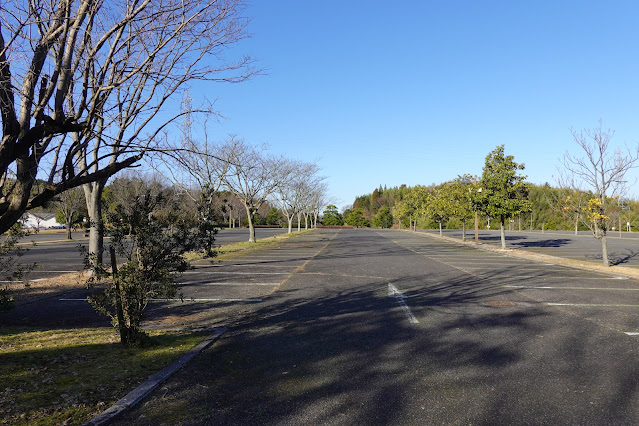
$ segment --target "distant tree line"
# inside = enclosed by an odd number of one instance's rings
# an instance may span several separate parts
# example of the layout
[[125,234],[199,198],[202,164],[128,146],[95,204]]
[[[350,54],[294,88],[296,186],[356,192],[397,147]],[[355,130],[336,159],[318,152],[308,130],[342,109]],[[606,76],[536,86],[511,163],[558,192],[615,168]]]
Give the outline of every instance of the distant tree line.
[[[586,192],[552,186],[548,183],[540,184],[528,183],[529,187],[528,199],[531,203],[531,211],[515,215],[509,218],[507,229],[512,230],[575,230],[586,231],[590,229],[577,217],[572,210],[566,211],[567,205],[565,201],[568,196],[572,199],[587,198],[593,192]],[[398,217],[400,205],[395,202],[403,201],[410,193],[423,189],[430,193],[435,193],[443,188],[448,183],[411,187],[404,185],[397,187],[378,187],[371,193],[356,197],[352,208],[347,209],[343,212],[343,216],[347,217],[355,210],[361,211],[363,217],[368,220],[369,226],[383,228],[407,228],[412,225],[409,216]],[[610,199],[613,225],[617,232],[619,219],[621,219],[623,232],[627,230],[626,223],[630,222],[631,230],[635,231],[639,230],[639,200],[628,198],[615,197]],[[435,215],[422,214],[413,217],[417,220],[417,226],[426,229],[437,229],[440,223]],[[381,207],[390,205],[392,222],[392,226],[378,226],[373,223],[379,212]],[[443,229],[462,229],[462,221],[457,215],[447,217],[441,223]],[[489,215],[479,215],[479,224],[481,228],[486,229],[489,223]],[[372,200],[376,201],[378,208],[374,207]],[[491,225],[491,229],[495,229],[495,225]]]
[[504,146],[499,146],[487,155],[481,176],[461,175],[451,181],[439,184],[391,187],[379,186],[372,193],[356,197],[352,207],[343,212],[343,223],[360,226],[439,229],[462,229],[466,239],[466,228],[477,216],[478,226],[484,229],[501,229],[502,248],[505,248],[505,230],[570,230],[576,232],[589,230],[602,244],[602,264],[609,266],[606,238],[610,231],[621,232],[639,229],[639,201],[627,197],[626,172],[635,165],[639,157],[639,150],[613,150],[609,143],[614,132],[602,129],[601,122],[599,127],[578,132],[572,131],[573,138],[584,155],[580,157],[566,152],[563,161],[564,169],[557,186],[532,184],[525,181],[526,176],[519,174],[525,166],[515,162],[513,157],[505,154]]

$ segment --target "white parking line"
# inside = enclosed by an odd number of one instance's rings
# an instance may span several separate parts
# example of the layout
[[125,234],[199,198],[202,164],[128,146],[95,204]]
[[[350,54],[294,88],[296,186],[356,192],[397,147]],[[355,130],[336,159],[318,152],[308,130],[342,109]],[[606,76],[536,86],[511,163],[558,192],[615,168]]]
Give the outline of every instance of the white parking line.
[[189,282],[180,284],[184,285],[191,285],[214,286],[276,286],[280,284],[279,282],[273,283],[257,283],[235,282],[211,282],[207,283],[201,282]]
[[639,336],[639,332],[624,332],[624,334],[631,336]]
[[484,269],[493,270],[497,268],[502,268],[510,271],[514,270],[519,271],[540,271],[540,268],[528,264],[524,265],[519,265],[499,264],[491,266],[493,264],[481,262],[481,266],[470,266],[466,263],[456,262],[446,262],[453,266],[460,267],[471,270],[480,270]]
[[[224,302],[262,302],[263,300],[259,298],[184,298],[183,301],[186,302],[213,302],[217,301]],[[155,298],[153,299],[148,299],[151,301],[168,301],[179,302],[179,299],[169,299]]]
[[[221,268],[227,268],[236,266],[247,267],[254,267],[275,268],[286,268],[293,269],[291,265],[274,265],[267,263],[256,264],[254,263],[248,263],[244,264],[240,263],[236,263],[232,264],[214,265],[203,266],[199,266],[193,269],[198,269]],[[197,265],[202,265],[201,263]]]
[[601,290],[608,291],[606,290],[615,291],[639,291],[639,288],[613,288],[591,287],[579,287],[567,286],[563,287],[559,286],[530,286],[508,285],[503,286],[508,288],[527,289],[547,289],[570,290]]
[[[585,277],[581,276],[551,275],[518,275],[515,277],[507,277],[505,278],[519,279],[517,280],[524,279],[560,279],[591,280],[623,280],[629,278],[621,277],[608,277],[604,276],[600,277]],[[481,275],[480,271],[477,275]],[[492,273],[491,276],[495,276]]]
[[417,324],[419,322],[415,316],[414,316],[404,300],[407,297],[402,293],[392,284],[388,282],[388,297],[394,297],[402,308],[404,312],[410,323]]
[[[264,300],[257,298],[195,298],[184,298],[183,302],[209,302],[213,301],[234,302],[261,302]],[[181,302],[181,299],[153,298],[147,300],[152,301],[162,301],[177,302]],[[59,301],[87,301],[87,298],[60,298]]]
[[[218,274],[223,275],[221,274],[232,275],[289,275],[289,272],[250,272],[228,271],[216,271],[210,273]],[[187,271],[183,274],[201,274],[206,273],[203,271]]]
[[584,307],[606,307],[635,308],[639,308],[639,305],[621,304],[589,304],[567,303],[545,303],[546,305],[551,306],[561,306]]
[[298,260],[301,258],[309,258],[312,256],[309,254],[293,254],[289,255],[285,254],[281,254],[279,255],[247,255],[243,256],[243,258],[248,259],[259,259],[263,258],[270,259],[287,259]]
[[43,281],[48,279],[44,278],[38,278],[40,279],[35,279],[29,280],[29,279],[17,281],[0,281],[0,283],[29,283]]

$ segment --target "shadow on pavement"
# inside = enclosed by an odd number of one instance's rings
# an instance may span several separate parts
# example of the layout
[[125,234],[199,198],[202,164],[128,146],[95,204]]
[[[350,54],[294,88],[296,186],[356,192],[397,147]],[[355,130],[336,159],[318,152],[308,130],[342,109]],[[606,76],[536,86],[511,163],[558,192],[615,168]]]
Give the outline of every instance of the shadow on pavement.
[[[501,237],[499,236],[482,236],[480,233],[479,238],[479,240],[484,241],[501,241]],[[529,238],[525,236],[520,236],[506,235],[505,238],[506,241],[509,241],[522,240]]]
[[[581,339],[574,337],[559,348],[540,349],[539,337],[553,332],[547,310],[533,306],[489,307],[487,301],[508,299],[514,292],[467,276],[406,292],[406,301],[422,320],[419,325],[410,324],[394,299],[384,295],[386,283],[369,282],[323,297],[309,298],[302,288],[283,290],[274,295],[271,303],[257,309],[241,321],[211,350],[198,357],[148,401],[120,420],[119,424],[187,423],[192,424],[409,424],[488,423],[501,420],[518,420],[523,410],[532,418],[542,418],[554,409],[555,421],[572,423],[585,414],[581,411],[587,404],[578,389],[589,384],[583,369],[591,365]],[[399,280],[398,286],[407,287],[411,282]],[[529,352],[540,351],[531,359]],[[516,373],[523,381],[510,377]]]
[[[612,266],[617,265],[628,263],[633,259],[639,257],[639,250],[627,250],[624,252],[612,252],[608,254],[609,262]],[[603,258],[601,254],[597,254],[593,255],[586,255],[585,257],[592,259],[599,260],[601,261]]]
[[528,241],[516,243],[513,243],[512,246],[516,246],[528,248],[532,247],[545,248],[549,248],[553,247],[556,248],[564,246],[569,244],[573,242],[572,240],[568,239],[547,239],[549,240],[533,241]]

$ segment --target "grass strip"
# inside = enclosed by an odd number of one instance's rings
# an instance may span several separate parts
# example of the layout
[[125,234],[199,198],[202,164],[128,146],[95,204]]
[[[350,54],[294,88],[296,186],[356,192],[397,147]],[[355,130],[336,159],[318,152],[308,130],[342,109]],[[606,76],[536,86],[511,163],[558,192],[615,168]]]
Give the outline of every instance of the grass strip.
[[[271,246],[287,239],[312,231],[312,229],[296,231],[289,234],[288,233],[260,239],[255,242],[241,242],[223,245],[217,248],[216,247],[217,257],[220,258],[232,257],[233,254],[245,253]],[[190,261],[204,259],[202,253],[189,252],[184,256]]]
[[0,424],[82,424],[108,407],[116,401],[204,339],[207,332],[185,332],[161,330],[149,330],[151,339],[145,347],[131,349],[121,345],[113,328],[40,329],[17,327],[0,328]]

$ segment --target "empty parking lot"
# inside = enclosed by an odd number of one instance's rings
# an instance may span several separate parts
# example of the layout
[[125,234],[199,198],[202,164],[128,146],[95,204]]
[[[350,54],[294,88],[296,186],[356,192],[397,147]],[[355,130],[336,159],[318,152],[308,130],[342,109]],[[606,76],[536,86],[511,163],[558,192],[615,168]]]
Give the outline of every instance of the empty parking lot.
[[[212,324],[229,326],[228,334],[171,379],[149,399],[122,419],[122,423],[284,424],[313,423],[346,424],[482,424],[493,423],[534,424],[631,424],[637,419],[639,370],[636,366],[639,324],[639,284],[633,279],[512,258],[502,253],[486,252],[408,232],[364,230],[318,230],[268,249],[238,256],[215,265],[201,265],[185,278],[185,296],[193,298],[184,317],[175,316],[176,323],[190,316]],[[228,308],[228,316],[212,314]]]

